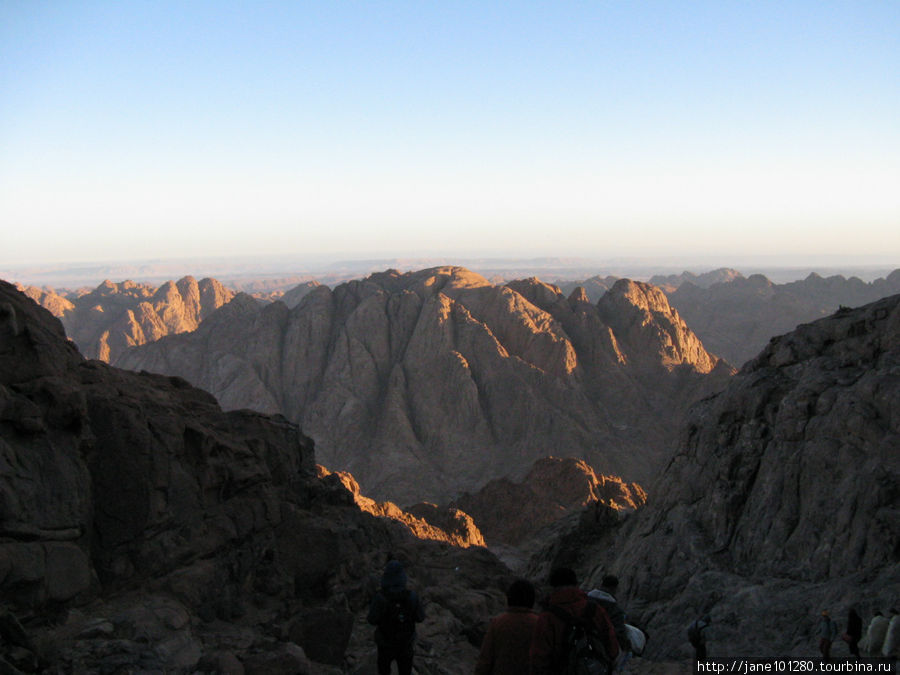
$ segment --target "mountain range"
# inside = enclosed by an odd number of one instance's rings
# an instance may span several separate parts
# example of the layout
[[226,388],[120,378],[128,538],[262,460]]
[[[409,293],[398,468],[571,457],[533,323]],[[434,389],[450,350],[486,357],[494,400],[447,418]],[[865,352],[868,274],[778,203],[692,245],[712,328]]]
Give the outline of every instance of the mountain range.
[[403,274],[392,270],[331,288],[314,287],[293,310],[278,302],[263,306],[243,294],[205,320],[196,331],[168,337],[123,353],[114,363],[123,368],[177,375],[213,393],[225,409],[247,408],[287,416],[313,438],[323,464],[351,472],[369,495],[410,503],[424,500],[445,502],[463,491],[475,491],[491,478],[521,478],[535,460],[550,455],[582,457],[600,470],[640,481],[655,473],[673,439],[677,421],[691,401],[724,385],[732,370],[707,352],[656,287],[622,279],[595,305],[581,292],[565,297],[558,288],[533,279],[497,286],[464,268],[444,267]]
[[[900,269],[867,283],[858,278],[835,275],[826,278],[812,272],[805,279],[778,284],[758,273],[746,277],[735,269],[722,268],[699,274],[685,272],[675,275],[653,275],[648,283],[663,289],[669,302],[710,351],[738,367],[761,351],[771,338],[793,330],[798,325],[818,319],[837,311],[841,307],[856,307],[900,292]],[[592,302],[597,302],[618,280],[613,276],[596,276],[584,280],[559,283],[564,294],[582,286]]]

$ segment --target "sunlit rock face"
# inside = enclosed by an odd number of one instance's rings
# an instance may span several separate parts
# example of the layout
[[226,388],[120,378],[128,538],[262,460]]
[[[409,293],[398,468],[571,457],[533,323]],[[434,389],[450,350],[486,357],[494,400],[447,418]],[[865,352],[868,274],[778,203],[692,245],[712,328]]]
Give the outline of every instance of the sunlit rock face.
[[543,527],[556,521],[595,502],[599,502],[618,510],[633,510],[645,504],[646,494],[639,485],[626,483],[619,477],[599,475],[583,460],[550,457],[537,461],[520,483],[501,478],[490,482],[474,494],[465,493],[450,504],[470,514],[490,545],[502,544],[517,545],[534,535]]
[[457,509],[423,503],[404,509],[391,502],[378,502],[360,493],[359,483],[347,472],[332,472],[319,464],[316,474],[321,478],[333,476],[349,491],[355,504],[363,511],[376,516],[389,518],[402,524],[410,530],[417,538],[445,542],[461,547],[478,546],[485,546],[484,538],[469,515]]
[[664,295],[645,284],[621,281],[595,306],[581,292],[565,297],[559,289],[534,279],[497,287],[478,275],[456,266],[403,274],[390,271],[338,286],[315,288],[292,310],[277,302],[264,308],[242,295],[204,321],[195,333],[171,337],[127,352],[116,363],[122,367],[178,375],[215,394],[222,406],[282,413],[315,439],[319,460],[330,468],[351,471],[368,495],[410,503],[425,501],[444,503],[464,490],[475,491],[493,477],[521,478],[535,460],[549,455],[581,457],[603,472],[641,480],[652,474],[673,442],[676,421],[694,398],[720,387],[732,371],[708,353],[666,304]]
[[466,672],[473,667],[481,625],[505,605],[503,593],[512,576],[486,548],[418,538],[437,530],[419,521],[364,512],[350,477],[317,476],[312,442],[287,420],[250,411],[223,412],[213,397],[178,378],[129,372],[83,358],[65,336],[60,322],[5,282],[0,283],[0,593],[5,610],[26,618],[26,639],[6,650],[9,618],[4,618],[4,659],[11,655],[22,668],[60,672],[119,672],[124,667],[154,672],[347,672],[374,665],[375,647],[365,615],[388,555],[405,562],[410,581],[426,602],[429,612],[419,631],[427,647],[417,655],[424,672]]
[[231,300],[235,293],[215,280],[207,278],[198,282],[189,275],[176,282],[169,281],[155,289],[152,285],[127,281],[117,283],[105,281],[92,291],[69,298],[62,297],[51,291],[29,287],[21,289],[30,297],[61,319],[68,335],[86,357],[112,362],[127,348],[156,340],[166,335],[195,330],[201,321],[214,311]]
[[616,571],[622,580],[622,595],[634,614],[649,622],[654,654],[689,653],[684,637],[684,623],[708,611],[712,616],[718,654],[803,655],[815,650],[815,617],[826,608],[842,623],[852,605],[865,618],[896,603],[900,593],[900,451],[900,295],[856,309],[842,311],[773,340],[755,359],[751,360],[722,393],[697,405],[682,431],[679,446],[659,480],[650,485],[648,503],[611,536],[573,535],[565,546],[554,551],[557,560],[576,561],[589,583],[597,583],[603,571]]

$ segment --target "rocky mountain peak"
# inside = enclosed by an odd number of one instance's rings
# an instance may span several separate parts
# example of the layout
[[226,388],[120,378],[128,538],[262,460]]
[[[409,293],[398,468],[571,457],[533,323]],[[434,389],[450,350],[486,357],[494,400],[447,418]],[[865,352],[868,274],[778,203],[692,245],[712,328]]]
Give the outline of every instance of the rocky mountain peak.
[[621,278],[599,301],[597,306],[601,319],[611,327],[625,356],[630,362],[643,368],[665,368],[670,370],[685,365],[701,373],[710,373],[720,360],[707,352],[700,341],[675,310],[671,308],[663,291],[653,285]]
[[[665,393],[670,386],[685,392],[675,399],[686,403],[702,389],[702,345],[693,355],[682,344],[690,335],[674,315],[658,314],[669,322],[656,327],[657,315],[650,315],[644,328],[605,322],[598,307],[584,302],[570,303],[557,287],[532,279],[497,287],[461,267],[441,267],[401,274],[393,269],[333,288],[314,288],[289,312],[278,302],[263,308],[239,297],[210,317],[196,333],[161,340],[123,355],[117,366],[176,374],[213,392],[225,407],[278,412],[299,423],[316,441],[322,463],[354,474],[372,497],[445,503],[462,490],[475,490],[490,478],[524,472],[524,466],[544,455],[547,447],[560,447],[560,453],[587,457],[605,472],[636,477],[649,475],[671,425],[639,422],[648,406],[655,408],[652,418],[661,421],[677,415]],[[687,378],[671,377],[671,363],[697,363]],[[660,357],[668,343],[676,344],[676,357]],[[626,311],[641,312],[625,300]]]
[[568,297],[569,304],[573,306],[583,303],[590,303],[590,300],[584,287],[578,285],[571,293]]
[[667,297],[660,288],[647,283],[628,279],[621,279],[616,282],[603,299],[606,304],[627,302],[629,306],[644,312],[666,314],[671,312]]
[[61,318],[69,336],[88,357],[112,362],[127,348],[156,340],[166,335],[195,330],[201,321],[215,310],[230,301],[234,294],[215,280],[205,279],[198,283],[193,277],[188,276],[176,281],[169,281],[158,287],[126,281],[119,283],[105,281],[92,291],[61,304],[49,296],[40,297],[39,302]]

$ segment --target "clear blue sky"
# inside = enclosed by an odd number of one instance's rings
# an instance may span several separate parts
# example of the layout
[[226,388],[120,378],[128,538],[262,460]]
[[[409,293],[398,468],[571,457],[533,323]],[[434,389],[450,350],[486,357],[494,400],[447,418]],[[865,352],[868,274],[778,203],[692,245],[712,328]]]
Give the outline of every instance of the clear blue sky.
[[203,255],[290,253],[338,258],[419,255],[713,255],[830,254],[900,259],[900,2],[619,2],[252,2],[0,0],[0,264]]

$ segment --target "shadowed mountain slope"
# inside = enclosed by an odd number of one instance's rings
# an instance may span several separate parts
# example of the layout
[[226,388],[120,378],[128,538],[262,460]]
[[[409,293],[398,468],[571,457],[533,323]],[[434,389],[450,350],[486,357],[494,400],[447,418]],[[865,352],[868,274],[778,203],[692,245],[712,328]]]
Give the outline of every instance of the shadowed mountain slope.
[[405,274],[389,271],[338,286],[314,288],[292,311],[279,302],[262,308],[242,294],[209,318],[194,333],[175,336],[127,352],[116,363],[122,367],[178,375],[213,393],[224,407],[279,412],[299,424],[316,440],[317,451],[324,464],[352,472],[371,496],[408,502],[449,500],[462,490],[475,490],[491,478],[522,475],[536,459],[550,454],[582,457],[605,472],[642,479],[653,473],[672,438],[674,423],[690,399],[725,382],[731,370],[705,351],[656,288],[623,279],[595,306],[578,292],[567,298],[556,288],[532,279],[500,287],[465,269],[446,267]]
[[651,654],[689,654],[683,627],[702,613],[712,613],[714,655],[808,655],[816,653],[815,618],[825,608],[842,622],[851,605],[865,617],[896,604],[900,587],[900,299],[900,294],[808,324],[774,340],[736,376],[723,392],[696,405],[683,432],[678,450],[658,480],[650,486],[648,504],[620,526],[598,532],[592,519],[585,520],[536,560],[539,567],[557,563],[576,564],[595,585],[603,572],[616,571],[622,579],[622,596],[631,613],[646,622],[653,636]]

